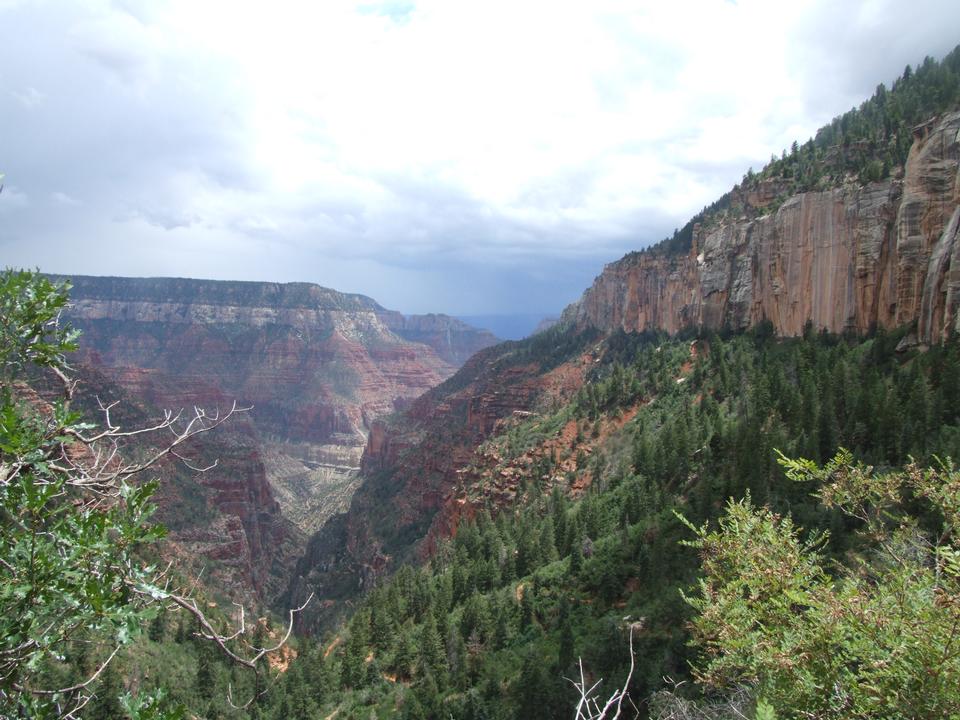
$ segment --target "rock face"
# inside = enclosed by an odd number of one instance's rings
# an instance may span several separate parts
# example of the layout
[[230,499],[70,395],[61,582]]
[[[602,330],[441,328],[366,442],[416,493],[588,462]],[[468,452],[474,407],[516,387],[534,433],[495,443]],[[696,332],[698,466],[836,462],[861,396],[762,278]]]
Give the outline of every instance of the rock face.
[[504,420],[527,413],[543,404],[576,393],[594,359],[583,354],[596,333],[580,333],[571,343],[565,334],[550,331],[543,335],[516,343],[504,343],[475,354],[452,379],[420,397],[404,413],[373,423],[361,464],[363,483],[354,496],[349,511],[332,519],[310,540],[306,553],[298,564],[285,605],[298,605],[313,591],[324,600],[297,619],[304,632],[324,626],[344,612],[353,596],[402,561],[421,559],[431,553],[438,539],[451,535],[462,513],[473,513],[475,508],[466,506],[457,495],[463,469],[479,460],[476,448],[503,428]]
[[[564,318],[582,326],[633,331],[656,328],[673,332],[690,326],[746,328],[767,320],[781,336],[800,335],[809,320],[817,330],[866,332],[871,326],[893,327],[916,322],[920,342],[934,342],[960,329],[960,245],[957,241],[960,222],[960,113],[954,112],[918,128],[902,177],[864,186],[853,184],[822,192],[810,192],[788,198],[776,211],[755,219],[732,222],[707,230],[695,229],[692,251],[680,257],[637,252],[607,266],[579,302],[567,309]],[[769,198],[745,198],[757,209],[769,204]]]
[[[184,461],[169,455],[138,479],[156,479],[160,481],[153,501],[157,506],[157,518],[170,531],[159,552],[167,559],[174,559],[183,578],[200,577],[202,584],[218,596],[246,602],[271,599],[285,588],[291,570],[304,542],[304,534],[283,517],[272,492],[256,442],[257,434],[248,414],[234,414],[229,421],[178,446],[177,453]],[[232,402],[207,385],[202,387],[167,383],[167,379],[152,371],[127,368],[118,371],[73,361],[78,381],[74,405],[87,419],[104,426],[103,406],[109,406],[112,425],[128,430],[148,428],[163,420],[165,407],[180,407],[202,396],[206,407],[228,411]],[[143,458],[162,449],[171,438],[169,429],[119,439],[118,454],[128,460]],[[182,429],[186,422],[177,422],[176,427]],[[183,418],[191,413],[188,405]],[[196,468],[210,468],[200,473]]]
[[[196,280],[74,277],[69,320],[82,331],[80,359],[129,393],[157,407],[228,407],[233,400],[253,408],[235,423],[221,443],[222,465],[200,480],[218,514],[207,526],[176,528],[176,538],[207,557],[224,561],[224,554],[244,556],[253,584],[261,589],[272,561],[281,516],[293,522],[300,543],[331,515],[346,508],[357,485],[360,459],[371,423],[451,376],[464,357],[496,341],[493,336],[442,314],[407,318],[363,296],[342,294],[316,285],[202,281]],[[219,538],[233,538],[225,550]]]
[[424,344],[432,348],[440,358],[457,369],[477,352],[497,342],[496,337],[486,330],[479,330],[468,324],[446,315],[439,314],[411,315],[405,316],[397,312],[381,311],[379,316],[386,327],[400,337],[408,341]]

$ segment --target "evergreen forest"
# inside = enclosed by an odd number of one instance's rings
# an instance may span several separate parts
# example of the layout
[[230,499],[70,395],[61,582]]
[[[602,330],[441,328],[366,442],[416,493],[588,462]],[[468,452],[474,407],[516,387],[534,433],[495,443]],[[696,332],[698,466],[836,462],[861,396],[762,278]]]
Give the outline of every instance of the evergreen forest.
[[[836,463],[868,462],[872,473],[887,474],[903,467],[935,467],[960,451],[960,343],[897,352],[903,334],[878,331],[868,339],[811,332],[800,338],[778,339],[761,326],[750,333],[674,337],[617,333],[603,341],[605,351],[586,385],[566,403],[517,424],[493,440],[506,462],[527,453],[537,460],[510,507],[488,507],[473,518],[423,566],[406,565],[360,600],[347,624],[320,636],[295,639],[281,666],[266,666],[270,689],[245,710],[232,710],[224,699],[252,691],[251,679],[198,634],[194,620],[180,612],[159,613],[102,677],[84,718],[120,717],[121,677],[137,677],[140,690],[161,689],[164,706],[211,718],[401,717],[406,718],[564,718],[576,707],[579,665],[605,689],[622,687],[634,663],[627,690],[642,714],[675,712],[676,704],[732,692],[750,677],[736,675],[712,686],[697,686],[707,647],[696,623],[705,601],[693,599],[704,568],[695,530],[732,521],[728,498],[745,498],[775,518],[791,518],[795,543],[814,543],[824,566],[834,575],[868,561],[876,549],[876,536],[865,532],[870,522],[819,496],[837,474]],[[572,422],[577,433],[566,452],[579,455],[567,487],[544,483],[557,452],[537,453]],[[917,533],[939,527],[950,507],[897,497],[897,508],[914,516]],[[800,478],[782,458],[806,458],[808,476]],[[581,493],[569,493],[580,471],[593,478]],[[942,688],[940,702],[958,702],[955,685]],[[783,540],[770,527],[769,551]],[[956,490],[957,476],[948,465],[944,472]],[[957,663],[951,658],[947,677],[957,678]],[[67,659],[81,672],[83,655]],[[849,717],[844,710],[817,716]],[[941,552],[952,547],[946,531]],[[771,709],[791,718],[790,708]]]

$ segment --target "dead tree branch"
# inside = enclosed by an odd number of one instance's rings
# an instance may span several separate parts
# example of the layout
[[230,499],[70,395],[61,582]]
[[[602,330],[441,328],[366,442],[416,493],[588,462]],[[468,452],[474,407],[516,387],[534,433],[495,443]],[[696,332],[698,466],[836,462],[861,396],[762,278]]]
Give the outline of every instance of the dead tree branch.
[[578,665],[580,673],[580,681],[569,680],[579,693],[579,699],[576,708],[575,720],[618,720],[621,715],[624,698],[632,705],[637,718],[639,713],[629,697],[629,686],[635,667],[635,657],[633,647],[633,632],[641,623],[630,623],[629,630],[630,668],[622,687],[614,691],[602,706],[596,692],[602,682],[602,678],[588,686],[582,660],[578,658]]

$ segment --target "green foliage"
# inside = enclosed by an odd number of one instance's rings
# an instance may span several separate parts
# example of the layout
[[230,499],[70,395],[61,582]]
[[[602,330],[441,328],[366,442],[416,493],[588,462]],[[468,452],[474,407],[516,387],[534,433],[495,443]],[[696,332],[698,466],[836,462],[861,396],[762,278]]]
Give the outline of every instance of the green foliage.
[[[780,341],[762,330],[747,335],[702,337],[695,342],[656,335],[616,334],[590,349],[597,357],[584,388],[565,403],[506,427],[487,447],[512,463],[525,454],[533,458],[525,486],[512,505],[477,514],[420,570],[406,566],[363,598],[347,638],[329,657],[337,665],[361,660],[367,671],[363,685],[339,683],[338,701],[320,707],[345,712],[397,702],[411,716],[439,707],[455,718],[483,710],[491,717],[517,718],[538,704],[537,717],[566,716],[573,705],[568,682],[578,658],[611,689],[623,682],[630,664],[625,617],[643,624],[635,636],[636,665],[629,692],[636,703],[663,688],[663,677],[688,680],[695,651],[688,644],[692,608],[681,600],[680,589],[695,583],[700,567],[695,549],[678,544],[690,533],[674,511],[700,525],[724,515],[724,498],[751,495],[749,507],[769,505],[753,523],[769,534],[788,521],[795,532],[795,552],[770,552],[749,561],[766,564],[752,587],[758,597],[776,597],[781,566],[796,570],[791,599],[768,605],[764,621],[774,625],[792,620],[797,608],[838,559],[868,549],[869,540],[854,532],[864,523],[841,512],[839,496],[829,507],[809,496],[809,486],[788,479],[773,448],[797,455],[809,452],[819,461],[830,442],[852,446],[861,456],[883,465],[902,465],[910,454],[927,460],[938,447],[950,451],[959,406],[941,400],[958,394],[958,345],[952,343],[915,354],[896,354],[897,336],[880,332],[867,340],[814,334]],[[566,479],[538,455],[545,443],[554,443],[572,419],[584,430],[575,442],[595,444],[589,460]],[[759,717],[789,716],[778,695],[736,706]],[[350,645],[357,617],[368,624],[365,646],[357,652]],[[594,472],[588,492],[571,499],[567,483]],[[627,413],[637,413],[615,433],[609,431],[611,420]],[[745,631],[738,636],[746,652],[755,636]],[[589,429],[598,423],[606,430],[593,438]],[[373,683],[369,668],[377,666],[381,679]],[[936,514],[922,516],[926,528]]]
[[764,699],[762,698],[756,702],[755,720],[777,720],[777,714],[774,708]]
[[59,317],[67,302],[69,284],[58,285],[34,272],[6,270],[0,274],[0,379],[8,383],[30,364],[62,370],[66,367],[65,354],[74,351],[79,333],[59,323]]
[[826,505],[860,521],[864,548],[831,573],[816,537],[802,541],[799,529],[788,519],[745,501],[731,501],[716,530],[691,526],[698,538],[690,543],[700,551],[704,573],[697,595],[687,598],[698,614],[694,621],[695,639],[706,653],[695,674],[702,683],[719,690],[747,684],[787,717],[851,718],[954,717],[960,710],[960,552],[960,474],[948,463],[927,471],[910,464],[905,471],[878,472],[854,461],[850,453],[842,450],[823,469],[811,461],[780,459],[792,480],[817,485],[816,496]]
[[[68,376],[67,354],[76,348],[77,333],[59,322],[69,287],[32,272],[7,270],[0,274],[0,717],[76,717],[109,718],[151,719],[184,717],[184,700],[210,717],[220,716],[226,692],[210,705],[209,694],[234,672],[205,640],[188,653],[182,648],[194,644],[181,614],[175,642],[166,641],[166,618],[158,613],[166,605],[205,623],[203,634],[217,633],[192,598],[175,592],[175,571],[160,571],[150,560],[152,545],[166,534],[162,526],[151,523],[155,508],[150,502],[158,483],[137,479],[176,446],[224,422],[236,409],[211,417],[199,409],[183,422],[173,413],[152,427],[171,433],[155,447],[144,430],[121,431],[108,413],[104,429],[85,422],[73,406],[76,383]],[[250,645],[241,637],[230,639],[234,661],[246,666],[247,676],[230,678],[232,687],[250,697],[257,694],[259,677],[248,672],[254,665],[240,657]],[[199,704],[188,688],[207,698]]]
[[[625,627],[638,620],[636,667],[629,690],[636,703],[662,688],[665,675],[680,681],[690,677],[689,620],[694,610],[680,601],[679,588],[692,585],[700,568],[694,550],[677,544],[688,531],[674,510],[700,528],[724,514],[723,498],[751,496],[739,522],[775,540],[785,533],[795,544],[757,558],[743,553],[729,575],[765,567],[728,599],[732,622],[744,596],[768,599],[762,627],[751,625],[737,637],[745,654],[764,627],[780,627],[819,599],[817,587],[840,576],[831,563],[854,556],[867,563],[879,532],[890,530],[890,498],[918,512],[912,530],[918,538],[960,511],[957,499],[934,482],[903,496],[882,483],[842,485],[818,502],[778,464],[774,448],[814,458],[812,464],[786,468],[827,487],[816,466],[842,444],[877,466],[899,466],[911,455],[926,463],[936,451],[955,455],[960,445],[960,350],[955,342],[920,353],[896,354],[897,336],[880,332],[866,340],[808,333],[803,339],[777,340],[762,328],[747,335],[708,335],[697,340],[617,333],[601,342],[548,333],[538,346],[513,347],[508,363],[538,362],[554,349],[594,356],[583,390],[506,426],[503,434],[488,441],[495,455],[513,463],[533,459],[514,502],[478,512],[422,569],[404,568],[365,595],[340,637],[303,645],[296,659],[246,711],[228,711],[231,717],[273,718],[327,716],[502,717],[566,715],[573,704],[567,682],[578,657],[611,688],[623,682],[630,662]],[[90,531],[113,526],[110,549],[127,553],[112,582],[84,584],[83,611],[97,614],[38,662],[35,676],[67,687],[91,676],[126,626],[128,647],[116,656],[116,676],[98,678],[90,687],[104,707],[119,699],[128,715],[168,712],[182,704],[201,717],[227,716],[224,697],[249,698],[259,687],[193,636],[194,626],[177,617],[153,617],[145,603],[127,624],[110,620],[137,607],[137,575],[136,553],[138,525],[149,517],[149,486],[131,486],[89,515]],[[1,420],[4,464],[8,456],[43,459],[74,437],[65,428],[83,426],[62,401],[43,413],[17,395],[23,386],[10,382]],[[29,483],[10,483],[4,489],[29,528],[31,506],[41,513],[56,508],[45,529],[74,512]],[[757,717],[790,716],[781,686],[774,682],[754,709]],[[391,541],[402,555],[426,528],[407,529]],[[941,542],[936,555],[944,573],[959,562],[953,547]],[[135,678],[141,691],[134,697],[111,689],[116,678]],[[876,517],[848,512],[857,504],[884,508]],[[556,445],[572,423],[578,429],[569,448]],[[793,578],[789,595],[778,596],[782,576]],[[78,539],[104,551],[105,544],[92,535]],[[578,457],[574,471],[559,470],[559,463]],[[487,488],[477,487],[473,499],[480,508]],[[861,497],[853,489],[866,487],[882,496]],[[730,664],[727,675],[743,680],[739,665]],[[161,686],[168,691],[163,700],[150,699]],[[70,532],[82,531],[85,523],[71,520]],[[132,523],[129,538],[114,526]],[[25,558],[24,546],[9,556]],[[912,536],[893,534],[899,544]]]
[[[0,558],[0,711],[16,714],[21,707],[38,716],[58,715],[83,699],[85,690],[117,650],[139,636],[141,626],[155,615],[150,592],[157,569],[137,561],[137,549],[162,537],[162,528],[146,524],[154,510],[149,503],[155,483],[132,484],[125,476],[97,468],[95,456],[77,439],[92,427],[70,409],[71,386],[65,375],[65,354],[75,349],[76,332],[59,324],[59,315],[67,301],[67,286],[57,285],[34,273],[8,270],[0,274],[0,356],[3,374],[0,388]],[[31,366],[53,370],[64,382],[64,396],[48,404],[33,396],[23,380]],[[113,703],[105,712],[119,717],[116,675],[106,674],[99,683],[111,682],[108,694],[99,693],[93,707]],[[63,664],[82,642],[82,667]]]

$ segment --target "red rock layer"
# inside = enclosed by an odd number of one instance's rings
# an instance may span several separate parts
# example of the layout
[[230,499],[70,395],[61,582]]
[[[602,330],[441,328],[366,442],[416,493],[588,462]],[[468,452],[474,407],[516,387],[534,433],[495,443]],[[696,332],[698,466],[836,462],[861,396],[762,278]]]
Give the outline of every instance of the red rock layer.
[[[223,439],[214,444],[221,457],[219,467],[193,480],[202,488],[215,517],[197,527],[179,523],[172,538],[188,552],[206,558],[231,571],[233,583],[270,596],[285,582],[276,577],[289,569],[290,543],[303,545],[304,534],[317,519],[304,512],[335,512],[357,471],[356,462],[372,422],[438,384],[456,370],[454,363],[465,351],[494,342],[494,337],[443,315],[409,319],[386,310],[364,296],[352,296],[305,284],[234,283],[168,279],[92,278],[74,278],[69,320],[83,332],[79,362],[95,368],[130,395],[158,408],[227,408],[233,400],[253,409],[230,424]],[[172,520],[186,501],[168,488],[163,507]],[[285,521],[276,497],[300,506],[287,508],[300,524],[300,533]],[[339,494],[329,502],[313,495],[335,485]],[[264,466],[263,456],[271,457],[282,472]],[[289,478],[291,487],[276,485]]]
[[636,253],[606,267],[580,301],[566,310],[565,317],[581,326],[632,331],[657,328],[673,332],[689,326],[745,328],[769,319],[778,335],[800,335],[808,320],[818,329],[865,332],[872,326],[892,327],[916,322],[920,341],[933,342],[960,328],[957,310],[960,300],[960,245],[958,238],[960,191],[960,113],[951,113],[917,131],[902,178],[861,186],[853,184],[823,192],[811,192],[791,197],[774,212],[753,220],[732,221],[708,231],[695,231],[691,253],[672,257],[647,253]]
[[378,421],[372,425],[362,463],[363,484],[354,497],[349,512],[331,522],[312,539],[291,584],[290,602],[296,603],[315,590],[331,602],[304,618],[304,629],[326,621],[343,607],[336,600],[349,599],[358,587],[365,587],[397,562],[418,551],[420,557],[431,554],[437,540],[452,533],[463,514],[471,515],[476,508],[462,501],[461,470],[478,461],[477,447],[501,427],[503,419],[522,414],[555,397],[568,397],[581,386],[584,372],[592,360],[579,357],[549,371],[538,361],[518,361],[504,345],[474,355],[458,375],[459,387],[442,386],[422,396],[398,418],[390,422]]

